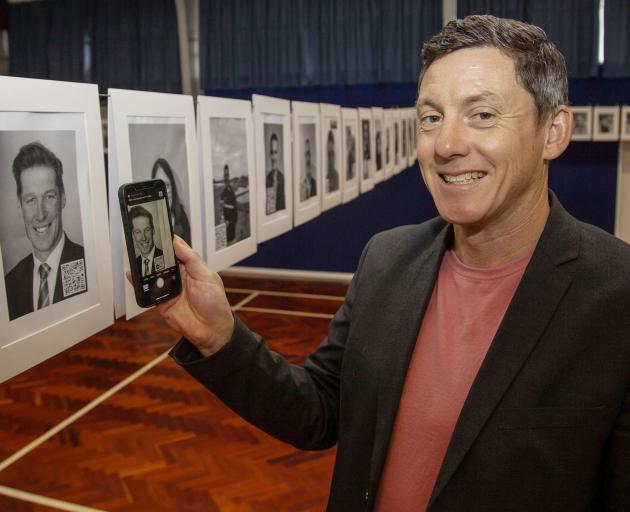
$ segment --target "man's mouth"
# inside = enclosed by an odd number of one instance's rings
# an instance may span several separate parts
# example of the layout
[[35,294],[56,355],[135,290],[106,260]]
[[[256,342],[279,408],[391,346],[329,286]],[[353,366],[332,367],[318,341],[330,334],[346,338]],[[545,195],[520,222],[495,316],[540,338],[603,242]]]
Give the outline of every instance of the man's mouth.
[[50,224],[47,224],[47,225],[39,227],[35,227],[34,225],[33,229],[39,234],[43,234],[47,232],[50,227]]
[[466,172],[456,175],[439,174],[440,176],[446,183],[454,185],[461,185],[468,184],[483,178],[487,175],[487,172],[481,171],[473,171],[471,172]]

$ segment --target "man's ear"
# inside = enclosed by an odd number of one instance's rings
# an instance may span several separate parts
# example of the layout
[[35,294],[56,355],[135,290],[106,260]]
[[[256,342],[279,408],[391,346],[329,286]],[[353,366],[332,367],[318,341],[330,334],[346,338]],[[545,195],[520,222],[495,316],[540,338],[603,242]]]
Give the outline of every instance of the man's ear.
[[62,191],[61,194],[61,203],[62,209],[65,208],[66,202],[66,200],[65,191]]
[[18,213],[19,217],[22,218],[23,218],[23,212],[21,202],[21,198],[18,197],[17,199]]
[[543,153],[543,158],[548,161],[552,160],[560,156],[565,150],[571,139],[572,132],[573,116],[569,107],[565,105],[561,105],[550,115],[550,119],[546,120],[546,135]]

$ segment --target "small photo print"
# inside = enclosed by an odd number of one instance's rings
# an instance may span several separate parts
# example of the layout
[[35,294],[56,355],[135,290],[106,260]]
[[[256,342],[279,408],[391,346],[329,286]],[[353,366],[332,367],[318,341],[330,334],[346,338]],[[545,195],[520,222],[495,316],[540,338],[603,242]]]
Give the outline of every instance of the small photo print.
[[284,167],[283,157],[284,153],[283,138],[283,125],[274,123],[264,123],[263,128],[265,155],[265,183],[266,215],[271,215],[275,213],[286,209],[285,192]]
[[382,152],[383,140],[382,119],[378,118],[374,120],[375,128],[375,154],[376,172],[381,172],[383,169],[383,159]]
[[247,161],[246,123],[244,119],[228,118],[210,118],[211,148],[211,155],[213,180],[215,234],[215,246],[217,251],[231,246],[250,237],[251,232],[250,223],[250,195],[249,172]]
[[361,120],[362,132],[362,146],[363,144],[362,152],[363,170],[362,168],[363,175],[363,179],[370,179],[370,168],[369,163],[371,160],[371,143],[370,122],[369,118]]
[[354,179],[356,175],[356,136],[357,128],[356,123],[349,122],[345,124],[345,143],[346,153],[345,157],[346,165],[346,182]]
[[593,140],[598,141],[614,141],[619,139],[619,108],[615,106],[610,106],[606,107],[594,107],[593,111],[594,121]]
[[583,141],[592,140],[592,108],[589,106],[576,106],[571,108],[573,115],[573,124],[571,140]]
[[301,143],[302,153],[300,157],[300,201],[303,202],[309,200],[317,195],[317,151],[315,134],[317,126],[313,123],[303,123],[299,125],[299,135]]
[[338,191],[340,187],[339,174],[336,164],[336,154],[339,143],[339,138],[338,119],[329,119],[327,122],[328,128],[325,135],[326,153],[325,183],[327,194]]

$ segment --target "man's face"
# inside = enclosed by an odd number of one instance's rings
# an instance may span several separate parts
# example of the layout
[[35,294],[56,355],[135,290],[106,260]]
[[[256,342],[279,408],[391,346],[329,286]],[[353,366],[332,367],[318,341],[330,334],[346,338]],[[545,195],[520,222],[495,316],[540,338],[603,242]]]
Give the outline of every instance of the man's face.
[[153,237],[153,229],[149,218],[145,216],[140,216],[132,219],[132,232],[136,246],[142,256],[146,256],[150,253],[154,246]]
[[517,82],[512,59],[494,48],[470,48],[456,51],[437,60],[427,69],[420,87],[418,103],[419,125],[418,155],[423,178],[442,217],[455,224],[479,228],[494,226],[512,226],[526,215],[527,206],[547,185],[543,153],[546,128],[537,124],[537,113],[533,97]]
[[18,206],[19,214],[24,222],[26,234],[32,245],[36,256],[42,261],[46,260],[61,238],[63,232],[62,221],[62,210],[65,206],[65,195],[57,186],[55,178],[55,172],[52,168],[45,166],[36,166],[23,170],[20,176],[22,188]]
[[226,186],[229,184],[230,176],[229,172],[229,168],[226,166],[224,169],[224,182]]
[[271,139],[270,144],[270,156],[271,166],[272,170],[278,170],[279,166],[279,142],[275,139]]

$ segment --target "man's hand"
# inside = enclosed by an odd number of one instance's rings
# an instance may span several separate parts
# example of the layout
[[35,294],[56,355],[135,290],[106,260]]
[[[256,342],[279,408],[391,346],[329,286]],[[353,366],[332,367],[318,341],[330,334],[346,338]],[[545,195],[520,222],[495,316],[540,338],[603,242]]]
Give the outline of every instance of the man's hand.
[[234,326],[234,319],[224,289],[223,284],[217,273],[211,270],[197,253],[182,239],[175,235],[173,244],[176,256],[182,264],[180,270],[182,281],[182,291],[178,296],[166,302],[157,305],[156,308],[170,326],[191,341],[205,357],[214,354],[230,340]]

